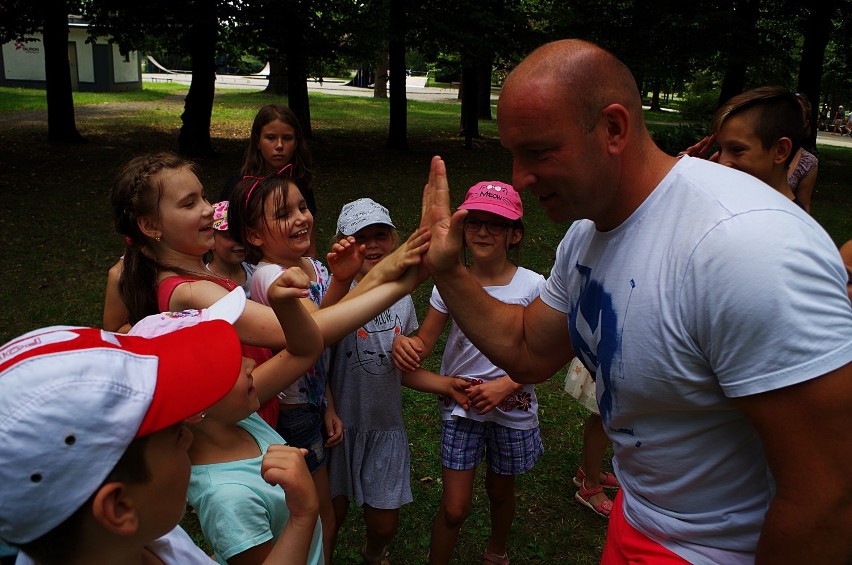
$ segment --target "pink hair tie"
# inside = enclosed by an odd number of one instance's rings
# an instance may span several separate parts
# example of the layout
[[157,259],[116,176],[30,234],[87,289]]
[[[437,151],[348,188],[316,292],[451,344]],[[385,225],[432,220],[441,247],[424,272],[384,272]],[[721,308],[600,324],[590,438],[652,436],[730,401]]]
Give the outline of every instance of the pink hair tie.
[[134,243],[132,238],[128,236],[125,236],[124,241],[125,239],[125,243],[129,246],[132,246],[133,244]]
[[287,175],[292,178],[293,172],[292,167],[292,163],[289,163],[275,173],[270,174],[265,177],[260,177],[248,175],[244,176],[243,180],[251,178],[252,179],[256,179],[248,191],[245,202],[247,207],[252,194],[254,190],[261,181],[268,178],[280,175],[289,169],[291,174]]

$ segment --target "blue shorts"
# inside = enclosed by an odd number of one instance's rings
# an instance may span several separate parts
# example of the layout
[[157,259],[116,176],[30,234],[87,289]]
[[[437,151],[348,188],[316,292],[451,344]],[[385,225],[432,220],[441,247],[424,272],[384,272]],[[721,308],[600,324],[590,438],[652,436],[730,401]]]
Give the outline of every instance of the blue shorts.
[[538,426],[528,430],[513,429],[493,422],[480,422],[466,417],[443,421],[442,428],[441,461],[444,467],[453,470],[469,470],[479,465],[485,455],[490,469],[497,474],[506,475],[518,475],[530,471],[543,453],[543,447]]
[[324,445],[327,435],[324,417],[325,407],[309,405],[301,408],[280,409],[276,430],[290,446],[308,449],[305,459],[310,472],[313,473],[328,461],[329,450]]

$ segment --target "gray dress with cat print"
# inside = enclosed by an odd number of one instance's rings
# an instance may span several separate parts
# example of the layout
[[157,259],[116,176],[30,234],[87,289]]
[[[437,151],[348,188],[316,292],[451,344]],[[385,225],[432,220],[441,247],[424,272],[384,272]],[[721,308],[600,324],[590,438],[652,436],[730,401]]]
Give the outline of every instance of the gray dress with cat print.
[[337,414],[345,425],[342,445],[332,448],[329,463],[329,477],[331,496],[344,496],[359,506],[366,504],[378,509],[396,509],[413,500],[410,485],[410,454],[402,413],[401,372],[394,366],[391,355],[394,338],[398,335],[407,335],[415,331],[418,325],[412,299],[408,295],[346,337],[333,348],[329,377]]

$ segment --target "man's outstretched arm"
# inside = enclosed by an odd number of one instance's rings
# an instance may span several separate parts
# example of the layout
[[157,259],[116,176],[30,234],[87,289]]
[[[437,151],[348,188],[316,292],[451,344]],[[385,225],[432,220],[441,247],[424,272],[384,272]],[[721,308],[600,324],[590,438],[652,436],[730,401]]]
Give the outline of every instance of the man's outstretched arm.
[[567,325],[566,314],[552,308],[539,299],[526,306],[506,304],[490,296],[462,265],[460,259],[463,220],[467,212],[461,209],[453,215],[450,210],[450,196],[445,165],[441,157],[433,157],[429,177],[423,193],[422,224],[430,227],[432,237],[429,250],[425,256],[425,264],[433,278],[450,313],[465,335],[495,364],[507,372],[518,382],[540,382],[546,380],[567,363],[573,356]]

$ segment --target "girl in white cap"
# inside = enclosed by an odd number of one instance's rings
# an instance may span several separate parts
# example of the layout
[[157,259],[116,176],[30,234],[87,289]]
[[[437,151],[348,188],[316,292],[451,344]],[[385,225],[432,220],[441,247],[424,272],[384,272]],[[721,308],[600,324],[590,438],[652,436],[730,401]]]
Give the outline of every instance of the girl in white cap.
[[[424,391],[448,396],[455,393],[461,402],[465,402],[466,381],[429,375],[420,378],[415,372],[404,375],[392,363],[391,358],[394,336],[410,334],[418,328],[413,300],[406,296],[340,341],[332,350],[329,378],[338,414],[344,424],[343,443],[331,451],[329,462],[329,483],[336,521],[335,537],[348,513],[350,501],[362,508],[367,538],[360,552],[367,564],[385,564],[389,562],[387,548],[397,531],[401,506],[413,500],[410,485],[410,455],[403,421],[401,384]],[[344,204],[338,219],[336,241],[352,237],[357,245],[363,246],[364,261],[350,286],[354,289],[366,275],[399,245],[399,236],[386,208],[368,197]]]
[[[495,366],[470,343],[456,324],[452,321],[441,365],[441,374],[461,377],[468,380],[467,406],[446,397],[439,399],[438,406],[443,420],[441,448],[443,491],[439,511],[433,524],[430,548],[430,563],[446,563],[450,561],[461,526],[470,512],[475,471],[485,454],[488,464],[485,483],[490,503],[491,531],[487,546],[482,554],[483,562],[508,565],[507,539],[515,512],[515,477],[530,470],[543,452],[537,417],[538,404],[533,386],[516,384],[501,368]],[[510,251],[516,251],[523,237],[523,208],[519,195],[510,185],[496,181],[482,181],[470,188],[460,209],[469,210],[464,219],[464,245],[466,258],[470,259],[468,269],[488,293],[504,302],[526,305],[538,297],[545,280],[541,275],[518,266],[509,259]],[[418,334],[413,337],[398,336],[393,349],[394,363],[403,370],[422,372],[419,362],[431,352],[450,315],[435,287],[430,302],[430,308]]]

